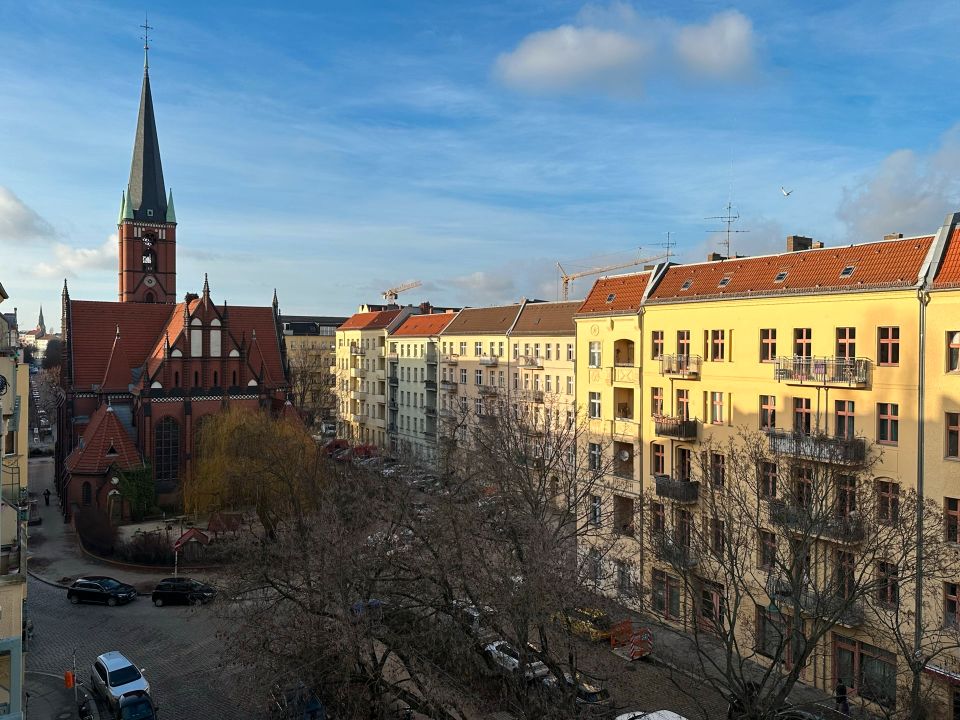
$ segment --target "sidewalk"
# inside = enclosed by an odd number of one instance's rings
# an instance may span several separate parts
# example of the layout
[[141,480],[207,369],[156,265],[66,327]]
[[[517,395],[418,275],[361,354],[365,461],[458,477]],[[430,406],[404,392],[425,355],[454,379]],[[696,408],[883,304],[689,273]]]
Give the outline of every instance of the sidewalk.
[[[77,704],[75,700],[74,690],[64,688],[64,677],[40,672],[26,671],[26,691],[29,695],[26,716],[30,720],[63,720],[74,719],[78,717]],[[90,705],[94,719],[99,720],[100,716],[94,701]],[[79,697],[83,698],[83,690],[79,689]]]
[[[69,524],[64,522],[59,508],[53,483],[54,465],[52,458],[34,458],[29,461],[29,491],[37,499],[42,523],[29,528],[28,550],[29,554],[27,566],[30,575],[49,584],[66,587],[79,577],[87,575],[106,575],[135,586],[140,593],[149,593],[161,579],[168,577],[172,574],[169,570],[147,571],[132,570],[97,561],[85,554],[81,549],[75,532]],[[51,489],[50,507],[46,506],[43,500],[43,490]]]

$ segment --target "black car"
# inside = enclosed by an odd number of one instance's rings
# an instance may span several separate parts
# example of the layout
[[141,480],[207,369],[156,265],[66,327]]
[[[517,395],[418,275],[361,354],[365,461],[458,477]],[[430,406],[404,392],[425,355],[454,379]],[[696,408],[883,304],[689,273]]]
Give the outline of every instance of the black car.
[[175,604],[188,604],[197,605],[205,603],[213,599],[216,593],[214,587],[189,578],[182,577],[178,578],[167,578],[161,581],[152,592],[152,601],[158,607]]
[[67,589],[67,597],[73,605],[81,602],[102,603],[112,606],[129,602],[137,598],[137,590],[132,586],[109,577],[103,576],[88,576],[79,578]]
[[118,720],[156,720],[157,716],[157,709],[148,693],[143,691],[134,691],[123,695],[119,700],[118,705],[118,712],[117,716]]

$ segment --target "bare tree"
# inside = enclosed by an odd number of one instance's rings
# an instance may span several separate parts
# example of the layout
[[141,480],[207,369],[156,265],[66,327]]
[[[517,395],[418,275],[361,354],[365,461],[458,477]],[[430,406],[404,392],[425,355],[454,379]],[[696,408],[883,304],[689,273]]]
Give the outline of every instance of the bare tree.
[[330,375],[328,361],[318,352],[305,347],[289,351],[287,356],[290,378],[291,403],[303,413],[308,426],[312,425],[318,417],[323,416],[334,408],[335,400],[335,376]]

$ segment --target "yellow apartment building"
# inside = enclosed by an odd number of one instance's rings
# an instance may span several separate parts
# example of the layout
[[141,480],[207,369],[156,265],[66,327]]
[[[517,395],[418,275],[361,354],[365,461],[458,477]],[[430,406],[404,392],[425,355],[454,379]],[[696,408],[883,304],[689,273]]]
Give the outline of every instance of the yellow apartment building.
[[308,414],[310,420],[318,421],[331,420],[336,417],[336,329],[348,319],[341,317],[313,316],[295,316],[283,315],[281,319],[283,338],[286,348],[287,360],[291,375],[291,390],[294,396],[293,400],[300,410]]

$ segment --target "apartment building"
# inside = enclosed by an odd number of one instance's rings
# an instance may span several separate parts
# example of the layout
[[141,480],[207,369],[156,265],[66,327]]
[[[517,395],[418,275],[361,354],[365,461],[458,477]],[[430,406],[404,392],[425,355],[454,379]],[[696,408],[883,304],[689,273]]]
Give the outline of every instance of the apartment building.
[[412,307],[357,312],[336,329],[336,378],[338,405],[338,436],[356,443],[387,447],[389,443],[387,432],[387,386],[386,341],[389,333],[401,325],[406,318],[419,310]]
[[[0,720],[23,718],[25,632],[23,611],[26,597],[27,523],[20,511],[28,485],[28,436],[29,368],[24,362],[17,332],[17,319],[15,313],[5,314],[0,311],[0,451],[0,487],[2,498],[0,505]],[[0,304],[9,298],[0,284]]]
[[348,319],[343,317],[315,316],[298,316],[282,315],[281,319],[282,335],[286,348],[286,355],[291,378],[291,390],[294,402],[300,410],[308,415],[308,420],[317,421],[334,420],[336,415],[336,329]]
[[439,313],[408,316],[403,322],[389,333],[386,358],[388,366],[388,432],[391,450],[431,465],[436,459],[438,432],[438,400],[439,334],[457,316],[454,311]]

